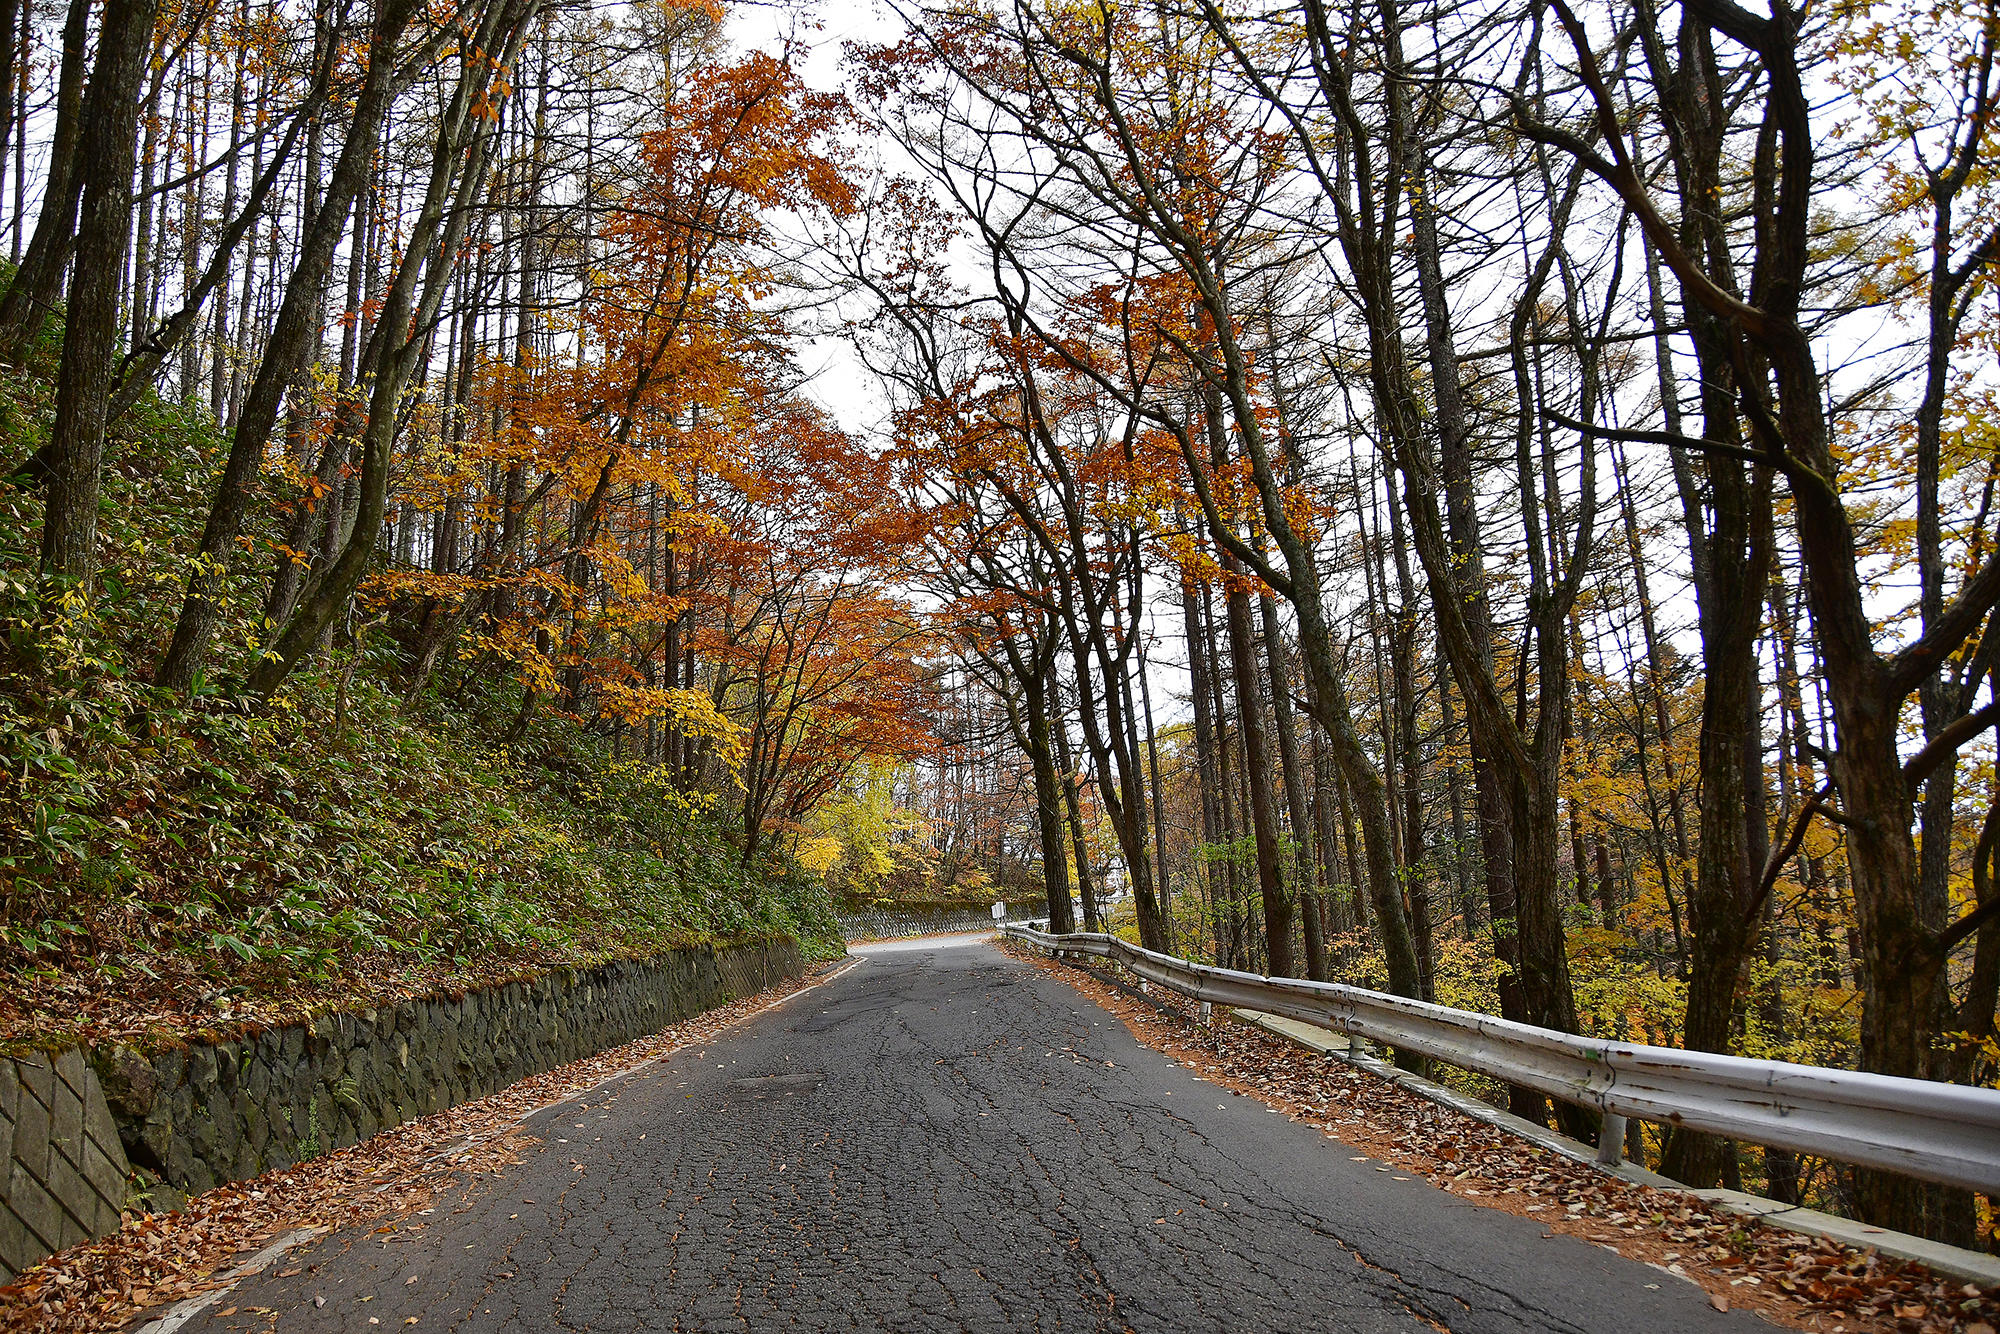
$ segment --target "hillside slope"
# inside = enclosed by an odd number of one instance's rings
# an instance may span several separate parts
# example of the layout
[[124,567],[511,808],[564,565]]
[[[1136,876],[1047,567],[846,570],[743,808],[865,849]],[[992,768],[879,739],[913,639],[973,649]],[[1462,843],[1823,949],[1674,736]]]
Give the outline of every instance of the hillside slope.
[[[466,985],[692,943],[786,932],[812,956],[840,949],[825,886],[780,860],[745,866],[712,799],[676,790],[652,767],[617,757],[612,739],[546,710],[506,745],[520,695],[509,676],[466,659],[415,699],[405,699],[391,605],[368,607],[263,709],[239,708],[223,684],[204,682],[190,696],[156,689],[146,680],[180,603],[183,569],[225,441],[205,414],[149,400],[123,420],[107,460],[101,588],[88,604],[41,583],[34,572],[41,503],[31,462],[49,420],[46,382],[27,375],[0,383],[0,822],[0,1037],[12,1047],[69,1037],[175,1033]],[[250,541],[225,596],[218,674],[240,669],[254,651],[275,533]]]

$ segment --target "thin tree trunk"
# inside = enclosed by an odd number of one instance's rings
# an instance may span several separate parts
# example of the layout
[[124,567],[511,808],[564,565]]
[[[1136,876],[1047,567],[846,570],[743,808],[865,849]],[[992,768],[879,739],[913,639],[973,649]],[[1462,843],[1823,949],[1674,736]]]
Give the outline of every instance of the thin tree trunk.
[[495,134],[475,107],[485,100],[488,87],[517,56],[537,0],[498,0],[483,14],[477,50],[504,51],[506,58],[488,63],[467,60],[438,133],[430,182],[376,325],[368,360],[372,381],[357,509],[348,539],[325,578],[303,598],[301,606],[248,676],[244,687],[251,696],[268,697],[328,629],[358,584],[372,556],[386,504],[390,456],[400,399],[446,290],[458,243],[469,223],[471,193],[486,184],[486,163]]
[[1223,560],[1227,583],[1225,611],[1244,756],[1244,771],[1264,921],[1269,975],[1290,976],[1293,972],[1291,943],[1292,907],[1284,871],[1271,784],[1271,762],[1247,589],[1237,562],[1225,553]]
[[1294,847],[1292,884],[1302,920],[1307,978],[1323,981],[1326,975],[1324,942],[1313,903],[1316,862],[1314,829],[1308,817],[1306,795],[1307,777],[1299,754],[1284,646],[1275,599],[1267,591],[1259,598],[1274,728],[1277,740],[1286,805]]
[[1083,906],[1085,929],[1091,932],[1101,931],[1103,926],[1098,906],[1078,794],[1084,778],[1074,769],[1066,722],[1057,692],[1052,687],[1050,712],[1058,762],[1062,771],[1062,789],[1072,848],[1079,894]]
[[[49,154],[49,167],[35,231],[0,304],[0,361],[18,363],[40,330],[62,288],[62,278],[77,238],[81,197],[86,173],[78,169],[85,111],[85,72],[92,0],[71,0],[61,40],[63,50]],[[104,31],[111,31],[108,12]],[[130,182],[125,183],[129,206]]]
[[307,230],[281,306],[239,418],[231,449],[203,530],[174,635],[155,675],[160,684],[184,691],[200,670],[218,617],[217,594],[251,501],[266,446],[275,428],[285,391],[318,333],[321,297],[333,254],[352,205],[372,165],[383,110],[393,94],[395,54],[415,9],[414,0],[388,0],[379,12],[370,43],[369,66],[358,98],[353,122],[319,208]]

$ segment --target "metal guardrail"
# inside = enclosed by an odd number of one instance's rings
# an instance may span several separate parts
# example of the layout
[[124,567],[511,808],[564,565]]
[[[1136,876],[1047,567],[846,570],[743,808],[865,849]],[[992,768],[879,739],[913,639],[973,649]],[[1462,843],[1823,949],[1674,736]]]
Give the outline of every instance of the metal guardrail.
[[1904,1078],[1583,1037],[1361,988],[1226,970],[1163,955],[1103,934],[1054,935],[1010,922],[1002,933],[1047,950],[1109,958],[1144,979],[1200,1001],[1280,1015],[1421,1055],[1605,1113],[1599,1160],[1614,1163],[1625,1117],[1662,1122],[1992,1194],[2000,1192],[2000,1091]]

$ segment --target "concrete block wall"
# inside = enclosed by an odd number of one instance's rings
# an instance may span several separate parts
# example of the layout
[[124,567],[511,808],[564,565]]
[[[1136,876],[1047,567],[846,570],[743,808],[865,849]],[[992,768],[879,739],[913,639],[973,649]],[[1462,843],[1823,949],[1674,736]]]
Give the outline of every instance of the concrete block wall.
[[[0,1144],[11,1144],[11,1156],[0,1175],[0,1283],[53,1252],[116,1229],[121,1207],[176,1208],[188,1196],[352,1144],[405,1121],[498,1091],[514,1082],[626,1042],[798,974],[803,966],[795,942],[782,939],[715,949],[704,947],[541,976],[451,997],[418,999],[390,1007],[322,1015],[304,1024],[262,1029],[223,1041],[141,1048],[117,1046],[0,1062]],[[128,1193],[135,1166],[149,1181],[143,1198]]]
[[0,1147],[8,1150],[0,1160],[0,1283],[47,1254],[116,1229],[126,1197],[129,1166],[99,1080],[79,1048],[55,1054],[0,1059]]

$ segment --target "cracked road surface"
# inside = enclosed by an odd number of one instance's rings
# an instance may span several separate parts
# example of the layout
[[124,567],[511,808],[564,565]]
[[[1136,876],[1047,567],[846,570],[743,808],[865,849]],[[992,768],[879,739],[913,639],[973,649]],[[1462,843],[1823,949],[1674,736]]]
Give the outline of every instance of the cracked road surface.
[[990,1330],[1614,1331],[1618,1334],[1753,1328],[1750,1314],[1717,1314],[1694,1285],[1354,1158],[1360,1154],[1143,1048],[1112,1015],[978,938],[866,949],[859,967],[721,1036],[530,1119],[538,1145],[499,1178],[392,1231],[336,1233],[294,1251],[216,1302],[183,1330],[426,1331],[881,1329]]

